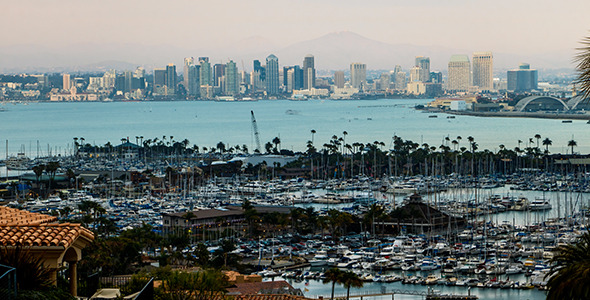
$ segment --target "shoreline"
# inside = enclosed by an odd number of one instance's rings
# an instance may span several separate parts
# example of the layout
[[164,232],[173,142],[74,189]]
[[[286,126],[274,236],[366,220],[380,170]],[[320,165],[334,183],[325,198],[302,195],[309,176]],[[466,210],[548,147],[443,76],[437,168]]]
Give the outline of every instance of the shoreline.
[[539,112],[483,112],[461,111],[454,111],[432,110],[423,110],[423,112],[432,113],[443,113],[453,115],[461,115],[481,117],[490,117],[513,118],[526,118],[549,119],[572,120],[590,120],[590,114],[582,113],[584,114],[566,114]]

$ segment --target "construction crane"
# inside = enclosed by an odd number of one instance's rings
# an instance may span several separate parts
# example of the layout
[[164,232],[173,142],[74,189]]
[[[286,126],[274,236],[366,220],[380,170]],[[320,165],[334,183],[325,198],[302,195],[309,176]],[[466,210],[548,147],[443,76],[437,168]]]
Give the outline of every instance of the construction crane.
[[261,150],[261,146],[257,124],[253,111],[251,111],[251,115],[252,129],[254,133],[256,144],[256,149],[254,150],[258,150],[258,153],[262,153]]

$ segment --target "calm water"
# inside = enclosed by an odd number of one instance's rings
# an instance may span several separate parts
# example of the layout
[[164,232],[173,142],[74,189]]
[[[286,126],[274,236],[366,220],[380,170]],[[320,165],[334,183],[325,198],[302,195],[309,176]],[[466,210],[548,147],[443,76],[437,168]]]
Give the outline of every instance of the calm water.
[[590,153],[590,143],[587,131],[590,127],[584,120],[565,124],[559,120],[514,118],[484,118],[458,115],[455,119],[447,119],[445,114],[437,114],[438,118],[429,118],[430,114],[415,111],[412,107],[418,104],[425,104],[430,100],[382,100],[334,101],[327,100],[294,101],[216,102],[210,101],[79,103],[57,103],[1,104],[7,110],[0,113],[0,155],[5,156],[5,140],[9,141],[9,153],[15,153],[24,149],[29,156],[46,155],[50,149],[53,154],[71,152],[74,137],[84,137],[87,143],[102,145],[109,141],[116,145],[126,136],[134,143],[136,136],[144,136],[144,139],[174,136],[175,140],[189,139],[191,145],[211,147],[221,141],[230,145],[247,145],[251,151],[254,147],[250,111],[255,111],[262,145],[278,136],[282,142],[282,147],[295,150],[304,150],[306,142],[311,139],[310,131],[314,128],[317,132],[314,139],[316,146],[324,144],[334,135],[342,136],[343,130],[348,132],[347,143],[382,141],[388,148],[394,135],[417,142],[440,146],[447,135],[452,139],[462,135],[461,146],[467,146],[467,136],[473,136],[481,149],[497,149],[500,143],[512,148],[516,146],[519,139],[526,142],[537,133],[554,141],[549,151],[564,153],[569,150],[567,143],[573,136],[579,145],[575,152]]

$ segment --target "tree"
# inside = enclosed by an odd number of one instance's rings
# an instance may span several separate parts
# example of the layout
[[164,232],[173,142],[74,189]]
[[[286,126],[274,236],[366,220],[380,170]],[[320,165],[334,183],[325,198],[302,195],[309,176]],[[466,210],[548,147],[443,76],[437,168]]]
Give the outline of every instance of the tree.
[[565,299],[590,299],[590,271],[590,233],[587,232],[580,236],[575,243],[562,245],[556,248],[556,254],[551,260],[552,266],[545,278],[549,278],[547,284],[549,291],[547,298],[548,300]]
[[172,273],[167,279],[163,281],[162,286],[163,291],[172,299],[191,299],[200,300],[217,299],[219,296],[221,300],[226,292],[227,278],[224,274],[216,270],[207,270],[194,273],[183,272],[177,271]]
[[547,154],[549,153],[548,148],[551,144],[552,146],[552,140],[547,137],[542,141],[542,143],[546,148],[545,153]]
[[362,288],[363,286],[363,282],[357,274],[353,272],[349,271],[345,271],[340,278],[340,282],[347,288],[347,294],[346,298],[347,300],[351,297],[349,295],[350,293],[350,289],[351,287],[358,288]]
[[588,98],[590,95],[590,37],[585,37],[582,41],[582,47],[577,49],[580,52],[574,57],[577,64],[576,68],[578,72],[578,77],[575,82],[579,85],[581,93],[583,98]]
[[331,298],[329,299],[334,299],[334,292],[336,283],[339,283],[344,272],[337,268],[331,268],[325,272],[323,282],[324,284],[331,283],[332,283]]
[[568,141],[568,147],[571,147],[571,153],[573,156],[574,152],[574,147],[577,146],[577,142],[576,141],[572,139],[573,140]]

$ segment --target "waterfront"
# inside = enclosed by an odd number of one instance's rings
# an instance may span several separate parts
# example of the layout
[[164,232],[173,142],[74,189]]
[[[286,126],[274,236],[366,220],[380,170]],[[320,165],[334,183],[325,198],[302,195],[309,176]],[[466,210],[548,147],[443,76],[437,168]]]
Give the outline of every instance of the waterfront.
[[[433,115],[413,110],[414,105],[426,103],[431,100],[356,100],[346,101],[324,100],[294,101],[280,100],[229,102],[199,101],[87,103],[82,102],[58,103],[2,104],[7,110],[0,113],[0,141],[8,140],[9,154],[24,150],[29,157],[44,156],[51,154],[71,154],[74,137],[84,137],[86,143],[103,145],[109,141],[115,145],[128,136],[133,143],[135,136],[143,136],[145,140],[172,136],[177,140],[188,139],[191,146],[210,147],[221,141],[230,145],[247,145],[251,152],[255,147],[253,134],[251,129],[250,110],[255,111],[262,144],[280,136],[282,148],[303,151],[307,141],[311,139],[310,130],[316,129],[314,140],[319,145],[326,143],[334,134],[340,136],[344,130],[348,132],[347,141],[371,142],[382,141],[388,148],[394,135],[422,144],[440,145],[447,136],[453,139],[460,135],[464,140],[461,146],[467,145],[466,137],[473,136],[480,149],[497,150],[500,143],[511,149],[518,146],[518,140],[523,141],[522,147],[536,134],[550,138],[554,143],[549,147],[550,153],[566,153],[569,149],[566,142],[574,138],[577,142],[576,152],[590,153],[587,131],[589,125],[579,119],[566,124],[558,120],[517,118],[486,118],[470,116],[458,116],[448,119],[446,114],[434,114],[438,118],[428,118]],[[0,149],[0,158],[5,156],[4,144]]]

